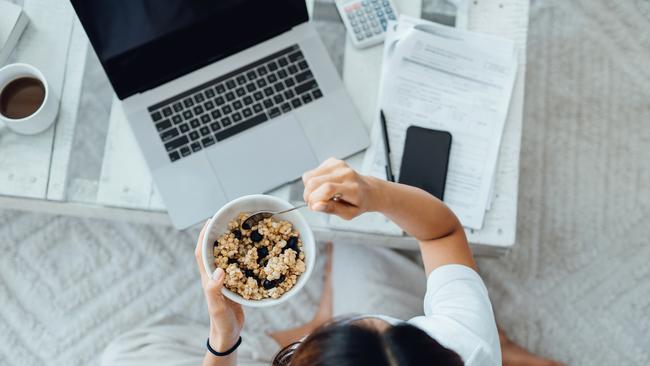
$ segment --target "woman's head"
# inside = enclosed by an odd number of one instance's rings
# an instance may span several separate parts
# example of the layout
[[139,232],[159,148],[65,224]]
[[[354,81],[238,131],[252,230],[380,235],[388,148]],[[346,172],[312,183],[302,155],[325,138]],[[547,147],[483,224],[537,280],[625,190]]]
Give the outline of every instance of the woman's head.
[[442,346],[421,329],[407,323],[391,325],[380,319],[365,318],[353,321],[348,320],[336,321],[325,325],[314,332],[301,342],[287,347],[278,354],[273,362],[273,366],[421,366],[427,365],[462,366],[463,362],[456,353]]

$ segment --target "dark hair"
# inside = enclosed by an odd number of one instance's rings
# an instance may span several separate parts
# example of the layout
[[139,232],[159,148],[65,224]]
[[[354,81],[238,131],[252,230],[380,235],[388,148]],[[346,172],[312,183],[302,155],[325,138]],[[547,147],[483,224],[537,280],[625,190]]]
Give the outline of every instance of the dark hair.
[[407,323],[389,327],[384,330],[349,322],[337,321],[322,326],[304,340],[290,345],[279,352],[273,361],[272,366],[409,366],[439,365],[444,366],[462,366],[463,362],[459,355],[453,351],[444,347],[422,330]]

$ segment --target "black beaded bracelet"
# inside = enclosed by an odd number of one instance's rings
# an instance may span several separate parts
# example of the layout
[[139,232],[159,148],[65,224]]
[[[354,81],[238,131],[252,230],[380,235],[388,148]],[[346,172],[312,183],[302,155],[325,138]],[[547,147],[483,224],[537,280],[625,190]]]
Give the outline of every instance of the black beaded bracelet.
[[206,344],[207,346],[208,351],[215,356],[220,357],[228,356],[229,355],[235,351],[239,347],[242,342],[242,337],[240,336],[238,340],[233,347],[232,347],[228,350],[224,352],[220,352],[216,351],[210,346],[210,342],[209,337]]

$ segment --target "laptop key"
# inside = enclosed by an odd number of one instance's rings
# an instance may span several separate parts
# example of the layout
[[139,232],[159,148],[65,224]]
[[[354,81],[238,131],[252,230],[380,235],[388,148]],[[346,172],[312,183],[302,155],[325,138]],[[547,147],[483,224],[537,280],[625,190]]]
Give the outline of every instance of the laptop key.
[[190,149],[186,146],[180,149],[181,156],[185,157],[191,154],[191,153]]
[[243,117],[246,118],[250,117],[253,114],[251,109],[250,108],[246,108],[242,110]]
[[178,102],[177,102],[173,104],[173,108],[175,112],[179,112],[183,110],[183,106],[182,103]]
[[210,136],[203,138],[201,141],[202,145],[207,148],[207,147],[212,145],[215,143],[215,139],[211,136]]
[[249,80],[253,80],[258,77],[257,76],[256,72],[254,70],[249,72],[246,75]]
[[281,113],[279,108],[275,107],[269,110],[269,114],[270,118],[274,118],[280,115]]
[[281,109],[283,113],[287,113],[287,112],[291,111],[291,107],[289,103],[284,103],[281,105]]
[[213,122],[210,126],[210,128],[213,130],[211,131],[215,132],[222,128],[221,127],[219,123],[215,121],[216,122]]
[[303,103],[306,104],[312,101],[313,100],[311,96],[312,95],[306,94],[305,94],[301,96]]
[[246,94],[246,92],[244,88],[242,87],[240,87],[236,89],[236,92],[237,96],[241,97],[242,96]]
[[296,98],[292,100],[291,103],[294,109],[300,107],[302,104],[301,100],[298,98]]
[[211,115],[214,120],[216,120],[221,117],[221,112],[218,110],[216,110],[212,112]]
[[243,102],[245,105],[249,105],[253,103],[253,100],[251,96],[247,96],[243,98]]
[[172,163],[173,162],[177,160],[180,159],[180,154],[179,156],[178,152],[171,152],[169,155],[169,157]]
[[215,94],[214,90],[210,88],[204,92],[206,98],[209,99],[214,97],[215,95]]
[[205,136],[210,134],[210,129],[206,126],[202,127],[199,131],[200,132],[202,136]]
[[260,76],[262,76],[268,73],[268,71],[264,65],[263,65],[259,67],[258,67],[257,71]]
[[304,56],[301,51],[296,51],[288,56],[290,62],[294,62],[298,60],[300,60],[304,58]]
[[172,122],[176,125],[181,123],[183,120],[181,116],[179,115],[174,115],[172,118]]
[[306,61],[302,61],[298,63],[298,67],[302,70],[307,69],[308,67],[308,65]]
[[224,114],[230,114],[232,111],[232,107],[229,105],[227,105],[223,107],[222,110]]
[[321,89],[317,89],[312,92],[312,95],[314,99],[318,99],[318,98],[322,97],[323,94],[322,93],[320,90]]
[[202,148],[201,144],[197,142],[195,142],[191,144],[191,148],[193,152],[196,152],[201,150]]
[[199,93],[194,96],[194,99],[196,103],[202,103],[205,99],[203,95],[204,94]]
[[211,120],[210,116],[206,114],[205,114],[200,117],[201,118],[201,122],[204,124],[206,124],[210,122]]
[[281,92],[285,88],[283,83],[281,82],[276,82],[278,83],[274,84],[274,89],[275,87],[276,92]]
[[274,71],[278,69],[278,65],[273,61],[272,61],[268,63],[267,66],[270,71]]
[[273,93],[274,95],[274,92],[272,88],[270,87],[268,87],[264,89],[264,93],[267,97],[272,95]]
[[232,117],[233,122],[236,122],[234,123],[241,121],[242,117],[240,113],[238,112],[237,112],[233,114]]
[[185,119],[189,119],[193,117],[193,114],[191,110],[187,110],[183,112],[183,118]]
[[233,102],[233,108],[236,110],[242,109],[243,105],[241,100],[236,100],[238,101]]
[[261,100],[264,97],[262,92],[258,91],[253,94],[254,99],[257,101]]
[[257,88],[254,83],[250,83],[246,85],[246,90],[250,93],[254,92]]
[[188,108],[194,105],[194,103],[192,99],[188,97],[189,98],[184,99],[183,102],[184,106],[187,108]]
[[306,82],[295,87],[295,90],[296,94],[302,94],[310,90],[318,87],[316,81],[312,79]]
[[234,80],[231,79],[226,82],[226,88],[227,86],[228,90],[231,90],[236,87],[236,85],[234,81]]
[[278,59],[278,63],[279,65],[284,67],[285,66],[288,64],[287,58],[285,57],[280,57],[282,58]]
[[277,80],[277,76],[274,74],[269,74],[267,77],[267,81],[270,83],[275,83]]
[[266,86],[267,84],[266,80],[264,79],[258,79],[256,83],[259,88],[262,88]]
[[284,97],[288,100],[294,97],[295,95],[293,91],[289,89],[284,92]]
[[226,90],[224,84],[218,84],[215,88],[217,94],[223,94]]
[[283,79],[287,77],[288,75],[286,70],[282,69],[283,70],[279,70],[277,74],[280,79]]
[[313,78],[313,74],[309,71],[305,71],[294,76],[297,82],[297,83],[301,83],[306,80]]
[[295,82],[293,78],[289,78],[285,80],[285,84],[287,87],[291,87],[296,84],[295,83]]
[[212,101],[208,101],[203,105],[206,111],[207,109],[208,111],[214,109],[215,106],[213,102]]
[[197,118],[190,120],[190,124],[192,128],[197,128],[201,125],[200,124]]
[[203,113],[204,111],[202,106],[195,106],[193,110],[195,114],[195,115],[199,115]]
[[151,116],[154,122],[156,122],[162,119],[162,114],[159,112],[154,112]]
[[232,124],[231,119],[228,117],[226,117],[221,120],[221,124],[225,127],[226,127]]
[[189,143],[187,136],[181,136],[177,138],[166,143],[165,147],[168,153],[175,150],[180,147]]
[[280,94],[278,94],[274,96],[273,99],[276,105],[278,105],[284,101],[284,99],[282,95]]
[[216,98],[215,97],[214,101],[217,106],[220,106],[224,104],[225,102],[224,98],[220,96]]
[[165,107],[162,111],[164,116],[167,117],[168,117],[173,114],[173,112],[171,108],[169,107]]
[[253,105],[253,111],[256,113],[258,113],[262,111],[263,109],[261,104],[259,103],[257,103]]
[[181,125],[180,124],[179,129],[181,133],[185,133],[189,131],[190,129],[189,125],[186,123],[185,123]]
[[230,92],[226,93],[226,99],[227,101],[231,101],[235,99],[236,98],[233,92]]
[[271,108],[274,104],[271,99],[267,99],[263,101],[264,107],[267,108]]
[[255,126],[269,120],[268,119],[267,116],[263,113],[256,115],[220,132],[215,134],[216,140],[221,141],[227,138],[247,129]]
[[288,70],[290,74],[294,74],[298,72],[298,70],[297,66],[293,65],[291,65],[286,69]]
[[196,141],[200,136],[198,132],[197,131],[193,131],[189,134],[189,138],[193,141]]
[[241,75],[236,77],[237,83],[238,85],[242,85],[246,83],[247,81],[245,76]]
[[160,132],[172,127],[172,125],[169,120],[163,120],[155,125],[158,132]]

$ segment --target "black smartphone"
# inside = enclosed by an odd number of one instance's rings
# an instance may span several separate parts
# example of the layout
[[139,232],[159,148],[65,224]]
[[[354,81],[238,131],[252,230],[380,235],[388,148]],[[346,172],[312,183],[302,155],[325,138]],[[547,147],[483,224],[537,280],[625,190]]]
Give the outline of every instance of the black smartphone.
[[409,126],[407,131],[404,149],[400,171],[399,182],[405,184],[420,188],[430,193],[441,200],[443,200],[452,138],[452,135],[448,132],[413,126]]

